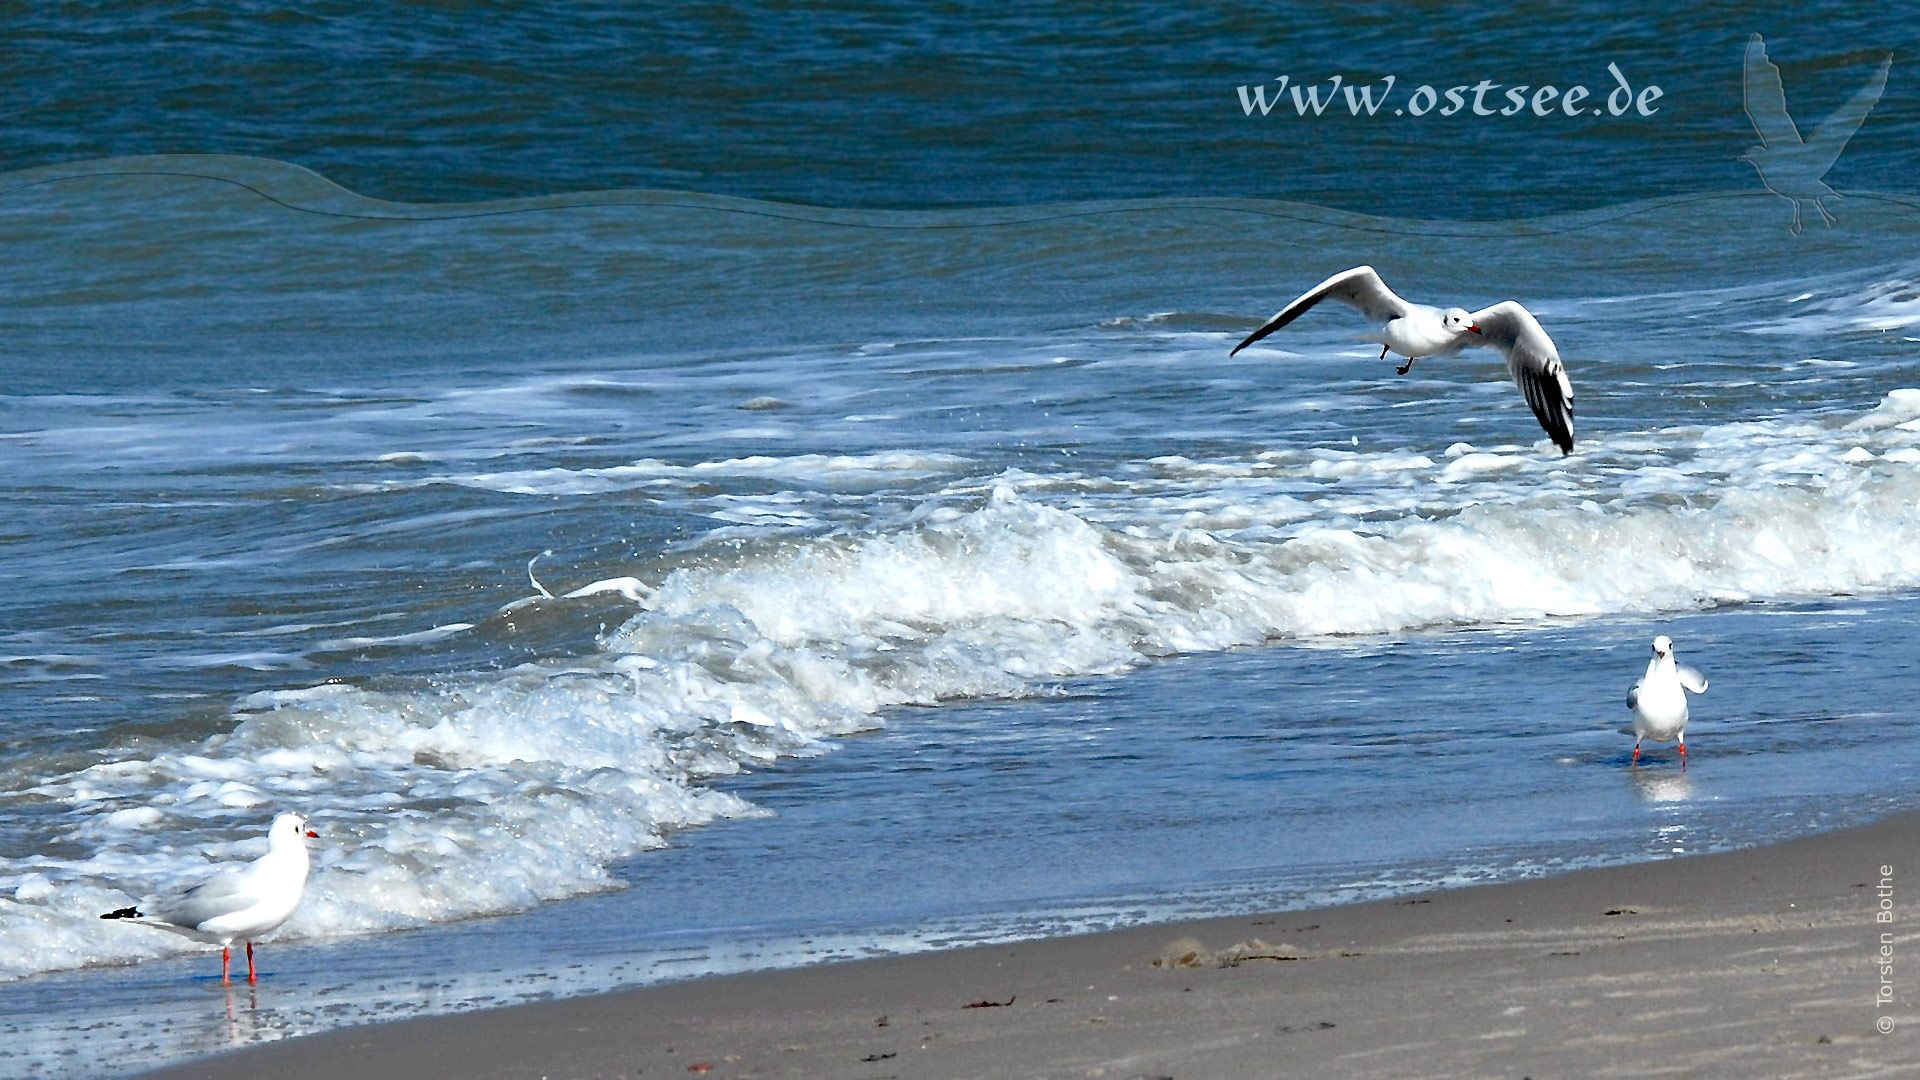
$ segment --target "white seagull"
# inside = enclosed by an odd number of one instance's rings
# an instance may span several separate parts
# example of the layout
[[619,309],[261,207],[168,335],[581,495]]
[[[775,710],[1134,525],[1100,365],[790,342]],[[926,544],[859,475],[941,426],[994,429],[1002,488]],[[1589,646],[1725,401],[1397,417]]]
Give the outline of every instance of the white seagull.
[[1563,453],[1570,453],[1573,445],[1573,390],[1553,342],[1527,308],[1510,300],[1471,313],[1461,308],[1442,309],[1406,301],[1391,290],[1371,266],[1362,265],[1333,275],[1286,306],[1233,349],[1230,356],[1285,326],[1328,297],[1341,300],[1383,325],[1365,339],[1382,345],[1382,360],[1391,350],[1409,358],[1397,373],[1407,374],[1417,359],[1429,356],[1449,356],[1472,344],[1497,348],[1541,426]]
[[292,914],[301,900],[310,865],[306,840],[319,834],[308,829],[306,820],[296,813],[282,813],[275,817],[268,831],[269,851],[246,865],[221,870],[209,879],[181,893],[158,899],[148,905],[118,909],[100,916],[105,920],[127,919],[222,947],[222,982],[230,980],[230,944],[239,939],[247,942],[248,982],[257,982],[252,941],[280,927]]
[[1708,689],[1708,679],[1696,669],[1677,665],[1671,638],[1660,634],[1652,643],[1653,656],[1642,679],[1635,683],[1628,696],[1628,704],[1634,714],[1633,732],[1637,736],[1632,758],[1636,764],[1641,751],[1640,740],[1648,738],[1658,741],[1678,740],[1683,770],[1686,764],[1685,730],[1690,716],[1686,692],[1703,693]]

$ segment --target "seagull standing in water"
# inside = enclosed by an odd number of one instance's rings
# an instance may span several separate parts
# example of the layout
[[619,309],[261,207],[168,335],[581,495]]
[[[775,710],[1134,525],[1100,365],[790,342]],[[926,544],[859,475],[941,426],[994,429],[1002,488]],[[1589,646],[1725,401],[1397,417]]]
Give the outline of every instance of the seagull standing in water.
[[1381,324],[1380,330],[1365,339],[1382,345],[1381,360],[1391,351],[1409,358],[1396,372],[1407,375],[1417,358],[1449,356],[1472,344],[1497,348],[1541,426],[1565,455],[1573,448],[1573,391],[1557,350],[1534,316],[1523,305],[1509,300],[1472,313],[1458,307],[1445,309],[1408,302],[1390,290],[1372,267],[1362,265],[1332,276],[1286,306],[1233,349],[1230,356],[1284,327],[1327,298],[1339,299]]
[[1641,751],[1640,740],[1648,738],[1658,741],[1678,740],[1683,770],[1686,765],[1685,729],[1690,718],[1686,692],[1703,693],[1708,689],[1708,679],[1696,669],[1677,665],[1671,638],[1661,634],[1652,643],[1653,656],[1642,679],[1635,683],[1628,696],[1628,704],[1634,715],[1633,729],[1636,737],[1632,760],[1636,764]]
[[269,851],[261,857],[243,866],[226,869],[184,892],[140,906],[123,908],[101,915],[102,920],[129,920],[222,947],[222,982],[230,981],[230,944],[239,939],[247,942],[248,982],[257,982],[252,941],[278,928],[292,915],[302,897],[310,866],[306,840],[319,834],[308,829],[306,820],[296,813],[283,813],[274,818],[268,831]]

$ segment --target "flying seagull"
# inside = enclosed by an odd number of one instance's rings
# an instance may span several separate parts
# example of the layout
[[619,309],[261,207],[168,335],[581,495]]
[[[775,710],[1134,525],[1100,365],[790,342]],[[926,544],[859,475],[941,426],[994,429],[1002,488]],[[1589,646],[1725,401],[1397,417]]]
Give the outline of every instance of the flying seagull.
[[1629,692],[1628,703],[1634,714],[1633,730],[1636,738],[1632,759],[1636,764],[1641,751],[1640,741],[1649,738],[1658,741],[1678,740],[1683,770],[1686,763],[1685,729],[1690,718],[1686,692],[1703,693],[1708,689],[1708,679],[1696,669],[1677,665],[1671,638],[1660,634],[1652,643],[1653,656],[1644,675]]
[[1418,358],[1451,356],[1470,344],[1497,348],[1541,426],[1565,455],[1573,448],[1573,391],[1556,348],[1533,315],[1523,305],[1510,300],[1470,313],[1460,307],[1444,309],[1408,302],[1393,292],[1370,266],[1364,265],[1335,274],[1286,306],[1232,350],[1232,355],[1284,327],[1327,298],[1341,300],[1382,325],[1379,331],[1365,339],[1382,345],[1381,360],[1391,350],[1409,358],[1396,372],[1405,375]]
[[1793,203],[1792,234],[1802,231],[1802,203],[1812,203],[1829,227],[1838,220],[1821,200],[1842,197],[1822,180],[1883,94],[1893,57],[1890,53],[1864,87],[1824,121],[1805,142],[1787,110],[1780,70],[1769,60],[1763,38],[1757,33],[1751,35],[1746,50],[1743,79],[1744,107],[1761,141],[1738,159],[1754,165],[1765,187]]
[[123,908],[101,915],[102,920],[130,920],[222,947],[222,982],[230,980],[230,945],[237,940],[247,941],[248,982],[257,982],[252,941],[280,927],[291,915],[301,900],[310,865],[306,839],[319,834],[308,830],[306,820],[297,814],[283,813],[274,818],[268,831],[269,851],[262,857],[242,866],[225,869],[184,892],[140,906]]

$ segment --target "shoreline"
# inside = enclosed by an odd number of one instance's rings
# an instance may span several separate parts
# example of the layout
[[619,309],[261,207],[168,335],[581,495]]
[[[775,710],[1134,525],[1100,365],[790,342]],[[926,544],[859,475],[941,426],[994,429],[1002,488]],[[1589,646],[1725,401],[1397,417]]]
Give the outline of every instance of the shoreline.
[[[187,1062],[142,1075],[158,1078],[573,1077],[1145,1077],[1632,1076],[1636,1075],[1875,1076],[1920,1063],[1920,1009],[1901,968],[1920,973],[1920,921],[1907,913],[1920,888],[1920,811],[1760,848],[1574,871],[1553,877],[1471,886],[1340,907],[1161,924],[1085,935],[696,979],[553,1001],[326,1031]],[[1876,1006],[1882,936],[1892,952],[1892,1003]],[[1890,922],[1875,922],[1881,896],[1890,891]]]

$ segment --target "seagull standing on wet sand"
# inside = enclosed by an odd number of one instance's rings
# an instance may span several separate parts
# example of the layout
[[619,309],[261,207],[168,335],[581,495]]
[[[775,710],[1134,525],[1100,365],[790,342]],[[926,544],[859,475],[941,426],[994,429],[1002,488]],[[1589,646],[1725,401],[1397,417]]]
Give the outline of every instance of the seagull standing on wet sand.
[[1677,665],[1671,638],[1661,634],[1652,643],[1653,656],[1644,675],[1629,692],[1628,703],[1634,714],[1633,728],[1636,738],[1632,760],[1636,764],[1641,751],[1640,740],[1648,738],[1658,741],[1678,740],[1683,770],[1686,765],[1685,729],[1690,718],[1686,692],[1703,693],[1708,689],[1708,679],[1696,669]]
[[1510,300],[1471,313],[1461,308],[1444,309],[1408,302],[1390,290],[1372,267],[1364,265],[1335,274],[1289,304],[1234,348],[1230,356],[1284,327],[1326,298],[1340,299],[1382,325],[1380,330],[1366,339],[1382,345],[1381,360],[1391,350],[1409,358],[1396,372],[1407,375],[1417,358],[1451,356],[1470,344],[1497,348],[1541,426],[1565,455],[1573,448],[1573,390],[1553,342],[1527,308]]
[[239,939],[247,942],[248,982],[257,982],[252,941],[278,928],[292,915],[302,897],[310,866],[306,840],[319,834],[308,829],[306,820],[296,813],[283,813],[275,817],[268,831],[269,851],[246,865],[222,870],[204,882],[178,894],[153,901],[150,905],[123,908],[101,915],[102,920],[129,920],[222,947],[222,982],[230,981],[230,944]]

